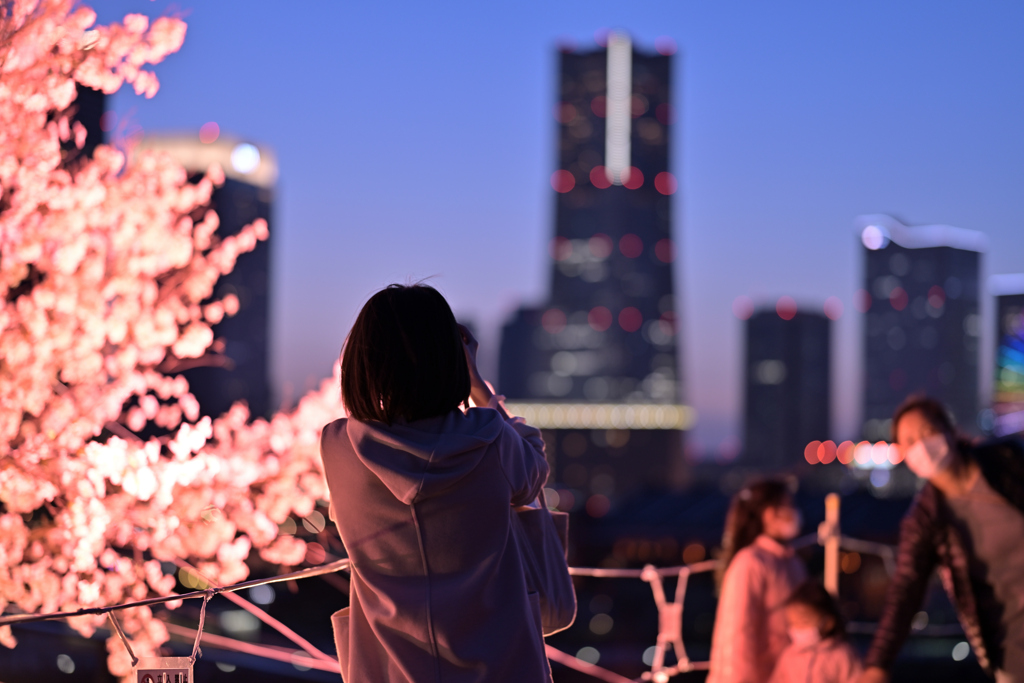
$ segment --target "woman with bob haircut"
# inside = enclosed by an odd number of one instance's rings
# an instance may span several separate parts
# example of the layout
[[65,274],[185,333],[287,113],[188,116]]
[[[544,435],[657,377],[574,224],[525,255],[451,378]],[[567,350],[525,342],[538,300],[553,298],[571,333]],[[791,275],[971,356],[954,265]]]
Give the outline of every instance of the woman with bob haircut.
[[476,368],[477,342],[466,328],[458,325],[444,297],[431,287],[419,284],[410,286],[392,285],[372,296],[361,311],[345,343],[341,365],[341,389],[348,416],[326,425],[321,436],[321,453],[331,496],[330,512],[352,561],[350,605],[332,617],[342,676],[346,682],[539,682],[552,680],[545,653],[537,593],[528,593],[519,550],[511,530],[513,507],[534,502],[549,473],[540,432],[517,418],[510,418]]
[[861,683],[882,683],[889,680],[889,671],[910,630],[913,617],[921,608],[931,576],[937,569],[980,667],[999,683],[1024,682],[1024,450],[1018,440],[1010,438],[977,445],[959,433],[948,410],[941,402],[925,396],[911,396],[894,411],[891,432],[908,468],[924,482],[901,523],[895,573],[889,584],[885,605],[866,659]]

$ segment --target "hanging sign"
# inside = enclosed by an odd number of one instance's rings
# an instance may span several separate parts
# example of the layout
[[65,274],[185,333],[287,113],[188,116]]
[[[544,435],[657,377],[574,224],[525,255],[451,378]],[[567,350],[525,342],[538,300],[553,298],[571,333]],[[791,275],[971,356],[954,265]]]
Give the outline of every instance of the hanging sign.
[[193,665],[191,657],[142,657],[135,666],[136,678],[136,683],[192,683]]

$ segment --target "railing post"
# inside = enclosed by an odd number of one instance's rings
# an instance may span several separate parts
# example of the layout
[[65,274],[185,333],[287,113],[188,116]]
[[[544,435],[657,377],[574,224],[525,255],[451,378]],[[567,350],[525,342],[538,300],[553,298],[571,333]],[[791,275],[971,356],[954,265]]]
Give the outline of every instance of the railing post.
[[831,595],[838,597],[840,561],[840,496],[836,493],[829,493],[825,499],[825,521],[820,524],[818,530],[819,542],[824,548],[824,586]]

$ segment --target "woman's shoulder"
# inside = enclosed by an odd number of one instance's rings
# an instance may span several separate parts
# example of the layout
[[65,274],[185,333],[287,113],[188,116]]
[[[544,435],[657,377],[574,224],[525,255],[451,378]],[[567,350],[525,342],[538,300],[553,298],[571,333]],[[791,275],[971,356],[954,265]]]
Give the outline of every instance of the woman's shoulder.
[[347,429],[348,419],[344,417],[335,420],[324,426],[321,432],[320,443],[322,456],[326,450],[335,448],[339,445],[348,441]]

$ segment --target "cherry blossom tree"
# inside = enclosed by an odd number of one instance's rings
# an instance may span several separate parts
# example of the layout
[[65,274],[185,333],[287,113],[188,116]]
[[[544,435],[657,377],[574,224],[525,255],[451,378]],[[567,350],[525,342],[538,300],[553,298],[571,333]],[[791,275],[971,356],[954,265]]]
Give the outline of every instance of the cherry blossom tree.
[[[217,419],[199,418],[199,405],[176,368],[209,358],[213,325],[239,308],[234,296],[210,302],[217,278],[233,269],[237,257],[267,237],[267,224],[259,219],[233,236],[218,238],[218,215],[203,209],[225,174],[215,165],[196,183],[169,156],[97,146],[90,159],[81,154],[87,131],[74,119],[77,84],[112,94],[126,83],[147,98],[155,96],[160,82],[147,67],[181,48],[187,28],[180,19],[132,14],[110,26],[95,26],[96,12],[72,0],[0,0],[0,608],[32,612],[68,611],[172,593],[177,581],[161,568],[177,558],[193,564],[210,580],[225,584],[245,579],[252,550],[268,563],[289,566],[301,563],[307,551],[303,540],[278,532],[288,516],[307,517],[327,494],[318,453],[319,428],[342,413],[336,377],[300,401],[294,411],[252,421],[243,403]],[[123,611],[120,616],[137,655],[155,655],[169,633],[148,607]],[[129,675],[132,666],[124,647],[111,635],[108,664],[114,675]],[[70,619],[72,627],[87,637],[103,622],[102,616]],[[11,648],[17,643],[9,627],[1,627],[0,642]],[[140,438],[158,429],[167,436]]]

